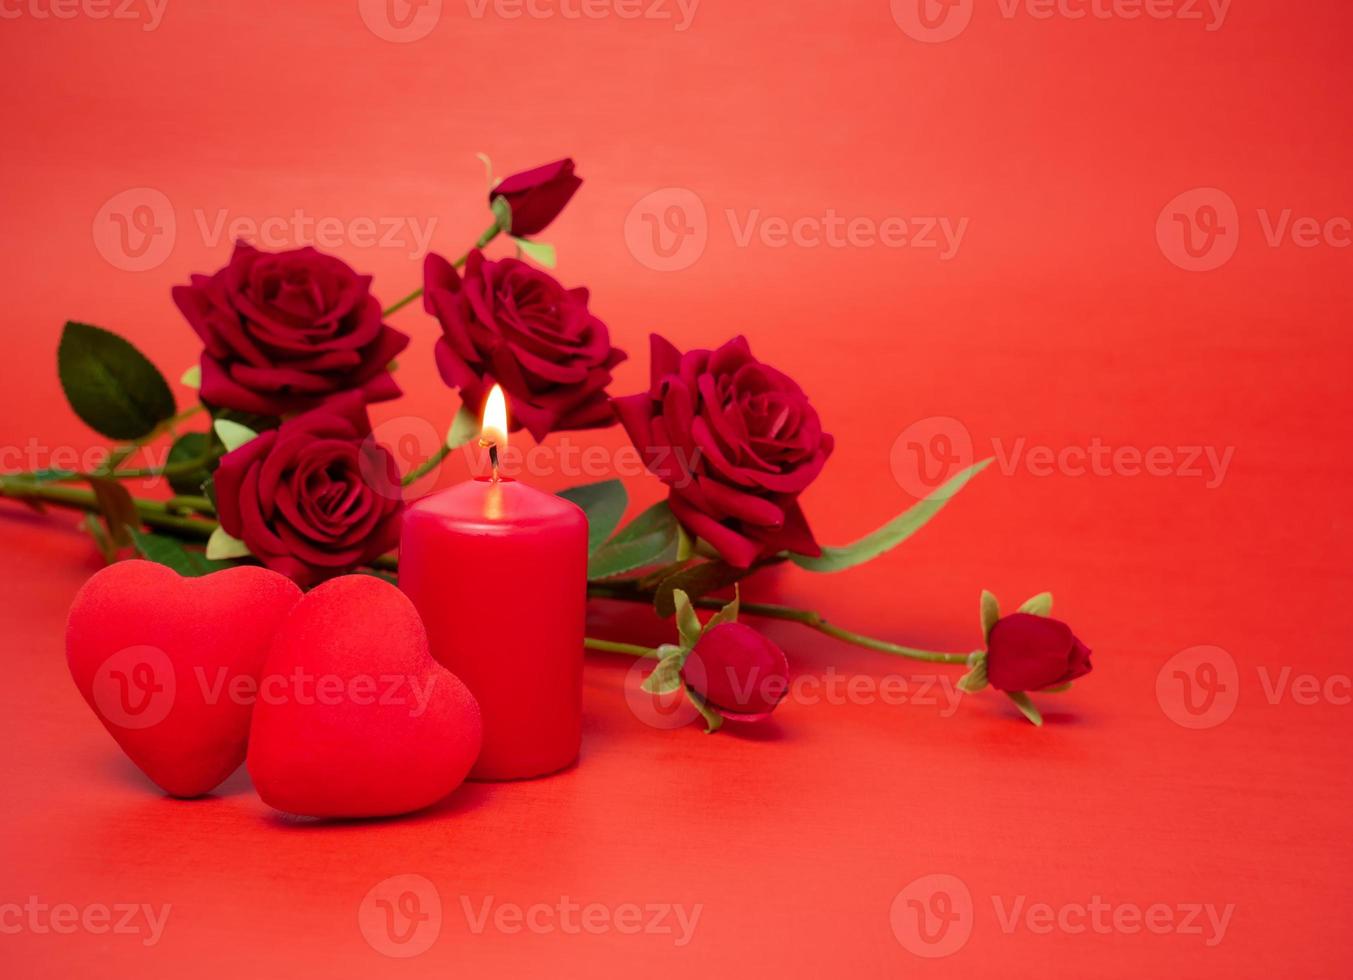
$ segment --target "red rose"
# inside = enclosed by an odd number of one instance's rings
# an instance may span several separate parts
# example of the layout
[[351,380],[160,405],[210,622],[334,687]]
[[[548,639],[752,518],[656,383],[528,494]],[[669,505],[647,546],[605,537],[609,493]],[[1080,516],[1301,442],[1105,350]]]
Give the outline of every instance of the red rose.
[[1091,650],[1082,643],[1065,623],[1045,617],[1026,613],[1017,613],[998,619],[990,631],[986,666],[988,681],[994,687],[1007,692],[1035,691],[1067,684],[1091,671]]
[[605,427],[616,421],[605,389],[611,380],[611,369],[625,359],[625,352],[612,347],[606,325],[589,311],[587,288],[565,289],[548,273],[512,258],[490,262],[477,250],[470,252],[463,277],[443,257],[430,252],[425,261],[425,309],[439,320],[443,333],[434,350],[442,380],[460,390],[464,403],[478,408],[495,382],[502,386],[507,397],[513,428],[525,426],[538,441],[552,431]]
[[785,550],[806,555],[821,554],[799,505],[797,496],[817,477],[834,445],[804,393],[792,379],[754,358],[744,337],[733,339],[716,351],[696,350],[682,354],[666,340],[653,335],[650,391],[614,400],[615,409],[651,472],[670,486],[669,506],[687,530],[710,543],[730,564],[746,568],[759,558]]
[[788,689],[788,660],[780,648],[755,630],[740,623],[733,622],[719,625],[707,630],[696,644],[683,669],[686,680],[706,701],[724,716],[740,721],[756,721],[766,718],[784,697]]
[[539,233],[556,218],[583,182],[574,173],[574,162],[567,158],[507,177],[489,192],[490,203],[499,196],[506,199],[511,208],[511,234],[520,238]]
[[368,403],[396,398],[401,392],[387,369],[392,359],[408,345],[409,337],[383,324],[380,304],[370,293],[371,277],[358,275],[342,261],[309,247],[280,253],[264,253],[240,241],[228,265],[211,276],[192,275],[191,285],[173,287],[173,299],[205,345],[201,360],[201,398],[210,405],[263,415],[276,416],[311,409],[336,393],[360,389]]
[[[388,491],[401,485],[393,456],[369,439],[370,427],[360,394],[348,393],[315,410],[284,421],[278,429],[266,431],[223,457],[213,479],[220,522],[226,532],[245,543],[255,557],[305,587],[369,562],[397,546],[403,503],[398,494]],[[367,475],[374,475],[382,487],[373,486]]]

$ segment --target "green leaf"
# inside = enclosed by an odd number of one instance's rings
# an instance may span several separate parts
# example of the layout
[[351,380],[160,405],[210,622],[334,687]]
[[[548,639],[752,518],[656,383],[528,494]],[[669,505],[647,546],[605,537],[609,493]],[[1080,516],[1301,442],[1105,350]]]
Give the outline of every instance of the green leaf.
[[132,539],[127,530],[128,525],[140,526],[140,517],[134,501],[127,489],[115,479],[93,476],[86,478],[92,489],[110,538],[114,546],[121,547],[132,544]]
[[703,717],[706,723],[705,733],[710,734],[719,730],[724,722],[723,716],[711,706],[695,691],[687,684],[684,688],[689,699]]
[[597,550],[589,559],[588,578],[594,580],[608,578],[656,564],[667,554],[676,550],[678,524],[664,500],[652,506],[636,517],[613,538]]
[[147,435],[176,412],[175,399],[164,376],[136,347],[116,334],[95,326],[70,321],[65,324],[58,348],[58,368],[61,385],[72,408],[82,421],[104,436],[121,440],[135,440]]
[[678,540],[675,561],[681,565],[690,560],[694,553],[695,545],[695,540],[684,527],[678,524]]
[[498,226],[504,233],[511,233],[511,206],[505,196],[498,195],[491,198],[491,210]]
[[923,526],[975,475],[991,463],[989,458],[979,462],[957,474],[925,498],[879,529],[847,546],[841,547],[825,547],[820,557],[790,555],[790,559],[799,566],[814,572],[835,572],[850,568],[878,557],[899,544]]
[[703,630],[697,614],[686,593],[678,589],[673,592],[673,597],[678,630],[682,645],[691,650],[700,639]]
[[72,479],[78,475],[75,471],[50,468],[43,468],[28,474],[28,478],[37,483],[44,483],[59,482]]
[[144,558],[166,566],[186,577],[198,577],[230,567],[232,563],[210,560],[200,552],[186,549],[177,539],[152,533],[144,533],[135,528],[128,527],[137,552]]
[[681,670],[689,651],[677,648],[675,652],[664,657],[641,685],[642,690],[650,694],[663,695],[671,693],[682,686]]
[[512,238],[521,253],[543,267],[551,269],[555,268],[557,264],[557,256],[554,245],[516,237]]
[[622,518],[628,503],[628,497],[622,481],[613,479],[561,490],[557,495],[578,505],[586,514],[588,521],[588,549],[590,554],[596,551],[612,534]]
[[199,390],[201,386],[202,377],[200,364],[195,364],[184,371],[180,379],[180,383],[189,388],[195,390]]
[[735,584],[735,594],[733,599],[719,610],[705,625],[705,632],[719,625],[736,622],[740,607],[740,588]]
[[462,404],[454,418],[446,436],[446,446],[453,450],[458,449],[467,444],[480,434],[481,427],[480,418],[467,406]]
[[984,651],[969,658],[970,671],[960,679],[957,684],[958,688],[968,693],[976,693],[988,686],[987,655]]
[[233,537],[221,527],[217,527],[208,540],[206,548],[206,558],[215,560],[245,557],[250,554],[247,545],[242,541]]
[[1037,726],[1043,726],[1043,719],[1039,711],[1025,692],[1006,692],[1008,697],[1012,700],[1028,720]]
[[214,430],[217,437],[225,447],[227,452],[232,452],[258,437],[258,432],[240,423],[228,419],[220,418],[214,421]]
[[1039,616],[1046,617],[1051,614],[1053,602],[1053,595],[1049,592],[1044,592],[1027,599],[1019,608],[1019,612]]
[[658,615],[665,618],[673,615],[676,609],[673,598],[674,591],[682,589],[690,598],[697,598],[734,584],[747,575],[749,570],[739,568],[718,560],[714,560],[697,564],[673,573],[662,580],[655,591],[654,604]]
[[[174,442],[166,458],[166,465],[186,464],[196,460],[200,460],[207,456],[212,446],[212,437],[206,433],[195,432],[183,435]],[[168,477],[169,482],[175,493],[189,495],[201,494],[204,483],[210,478],[210,471],[205,463],[190,472],[173,474]]]
[[980,617],[982,633],[984,642],[989,641],[990,632],[1000,617],[999,604],[996,596],[988,590],[983,590],[980,599]]

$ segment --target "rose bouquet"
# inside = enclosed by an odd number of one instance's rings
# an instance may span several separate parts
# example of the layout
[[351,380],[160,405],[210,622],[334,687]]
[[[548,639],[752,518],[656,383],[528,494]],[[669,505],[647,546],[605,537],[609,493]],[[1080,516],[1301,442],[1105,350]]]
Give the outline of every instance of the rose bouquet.
[[[820,545],[799,500],[830,459],[834,444],[809,396],[794,380],[757,357],[741,335],[712,350],[681,350],[658,334],[650,339],[648,389],[623,396],[612,392],[612,370],[626,358],[590,306],[588,289],[563,286],[551,273],[555,249],[535,238],[559,215],[581,184],[570,159],[490,182],[488,229],[455,261],[428,253],[421,287],[384,308],[372,293],[372,279],[310,247],[270,254],[240,242],[224,268],[174,288],[173,300],[204,348],[181,382],[196,392],[195,404],[180,411],[168,380],[130,342],[100,327],[67,322],[57,351],[60,381],[72,409],[88,426],[117,443],[89,470],[50,468],[0,475],[0,494],[41,510],[50,505],[85,510],[83,524],[109,562],[131,552],[194,577],[239,563],[262,563],[306,588],[354,570],[392,577],[406,490],[478,435],[478,411],[493,385],[505,390],[514,427],[543,442],[554,433],[622,426],[648,473],[667,486],[667,498],[620,526],[629,501],[620,479],[592,483],[561,492],[586,512],[590,528],[588,592],[598,598],[650,603],[662,617],[674,617],[678,642],[655,648],[590,638],[587,647],[655,660],[643,688],[655,696],[689,697],[713,732],[727,719],[749,723],[768,717],[788,691],[788,658],[773,642],[737,619],[739,614],[795,621],[826,635],[895,656],[966,668],[958,687],[971,693],[989,685],[1007,693],[1031,722],[1042,723],[1028,692],[1059,691],[1090,670],[1090,651],[1050,614],[1051,596],[1042,593],[1003,619],[991,594],[981,595],[982,648],[961,654],[921,650],[851,632],[806,609],[738,600],[738,582],[768,566],[788,561],[811,572],[832,573],[872,560],[898,545],[935,515],[989,460],[971,466],[890,522],[844,547]],[[410,338],[385,321],[419,299],[442,330],[433,352],[440,376],[463,402],[438,450],[405,474],[372,433],[366,406],[400,397],[395,359],[408,348]],[[148,499],[132,496],[128,480],[162,480],[168,490]],[[169,448],[159,465],[133,467],[136,455],[163,439]],[[500,235],[510,238],[516,254],[494,259],[484,252]],[[703,624],[696,608],[717,610]]]

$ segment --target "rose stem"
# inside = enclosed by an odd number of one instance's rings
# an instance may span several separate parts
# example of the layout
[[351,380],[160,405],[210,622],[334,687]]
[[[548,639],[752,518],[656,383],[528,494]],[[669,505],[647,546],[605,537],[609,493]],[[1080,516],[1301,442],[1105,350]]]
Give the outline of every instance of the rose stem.
[[[739,607],[741,612],[755,616],[796,622],[843,641],[888,654],[934,663],[965,664],[971,654],[937,652],[908,647],[856,633],[834,625],[819,613],[788,606],[760,603],[742,602]],[[652,603],[654,594],[589,584],[589,596]],[[692,601],[697,607],[721,609],[725,602],[716,599],[699,598]]]
[[[424,292],[423,287],[419,287],[384,310],[381,316],[387,316],[391,315],[422,296]],[[476,242],[474,248],[483,248],[493,240],[502,230],[500,225],[496,221],[491,227],[485,230]],[[468,251],[452,263],[454,268],[460,268],[467,260],[469,255]]]
[[[12,477],[0,477],[0,496],[23,500],[36,500],[55,505],[97,513],[101,510],[93,492],[66,486],[36,484]],[[217,522],[182,516],[172,513],[170,504],[137,498],[132,498],[139,515],[148,526],[177,531],[187,536],[206,540],[217,527]]]
[[99,471],[99,475],[111,475],[120,465],[124,461],[145,445],[154,441],[183,421],[203,410],[204,406],[200,402],[158,424],[151,432],[113,452]]
[[586,649],[630,655],[636,657],[657,659],[659,655],[655,649],[633,644],[599,639],[588,637],[583,641]]

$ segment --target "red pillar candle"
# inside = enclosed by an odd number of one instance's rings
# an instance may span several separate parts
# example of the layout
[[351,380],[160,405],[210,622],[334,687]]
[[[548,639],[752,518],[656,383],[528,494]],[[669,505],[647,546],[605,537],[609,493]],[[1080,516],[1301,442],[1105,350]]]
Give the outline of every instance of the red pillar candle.
[[[581,738],[581,704],[587,556],[587,518],[575,504],[513,480],[497,478],[477,478],[421,499],[406,510],[401,544],[399,582],[422,616],[434,657],[458,676],[479,702],[483,723],[483,745],[470,778],[493,780],[528,778],[560,770],[576,760]],[[491,394],[482,443],[504,443],[507,424],[488,417],[495,398]]]

